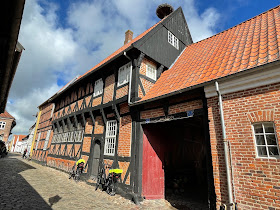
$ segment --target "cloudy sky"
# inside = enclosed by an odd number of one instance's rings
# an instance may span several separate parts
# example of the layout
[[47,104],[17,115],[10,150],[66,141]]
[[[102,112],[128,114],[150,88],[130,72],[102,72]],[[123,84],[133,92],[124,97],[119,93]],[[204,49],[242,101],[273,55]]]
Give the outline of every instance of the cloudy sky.
[[[133,31],[135,37],[159,21],[155,13],[156,8],[159,4],[167,2],[162,0],[37,0],[26,0],[25,7],[19,37],[19,41],[26,49],[23,53],[12,85],[6,110],[16,118],[17,124],[13,130],[13,134],[28,134],[28,130],[35,121],[35,115],[38,110],[38,106],[60,89],[66,83],[76,76],[83,74],[123,45],[125,31],[129,29]],[[280,1],[254,0],[217,0],[213,1],[201,0],[170,0],[168,1],[175,9],[182,6],[193,40],[196,42],[236,25],[277,5]]]

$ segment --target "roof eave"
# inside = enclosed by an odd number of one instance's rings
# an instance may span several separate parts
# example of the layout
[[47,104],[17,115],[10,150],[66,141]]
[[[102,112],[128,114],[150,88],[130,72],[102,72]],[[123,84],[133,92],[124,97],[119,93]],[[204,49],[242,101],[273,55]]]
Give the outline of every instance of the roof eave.
[[129,47],[122,51],[118,54],[112,58],[107,61],[103,64],[99,66],[95,69],[74,82],[62,91],[53,95],[53,96],[46,101],[40,105],[38,106],[40,107],[48,102],[50,102],[57,98],[59,96],[71,87],[73,86],[84,79],[85,78],[99,70],[107,65],[111,62],[123,55],[123,53],[128,51],[132,49],[133,47],[134,49],[134,43],[132,43]]
[[240,76],[243,74],[254,73],[252,72],[258,71],[261,69],[267,68],[273,66],[280,65],[280,60],[275,60],[275,61],[248,69],[228,75],[218,78],[202,83],[184,88],[173,92],[156,97],[152,98],[142,101],[138,101],[130,104],[130,106],[136,106],[141,105],[159,100],[164,99],[168,97],[174,96],[191,90],[203,87],[216,81],[221,81],[232,78],[233,77]]

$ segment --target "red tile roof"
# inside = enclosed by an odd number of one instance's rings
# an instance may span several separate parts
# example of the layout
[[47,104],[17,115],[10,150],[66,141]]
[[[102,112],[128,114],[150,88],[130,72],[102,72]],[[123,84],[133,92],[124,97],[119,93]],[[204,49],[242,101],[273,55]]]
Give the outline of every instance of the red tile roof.
[[143,97],[141,101],[150,100],[162,96],[171,94],[175,92],[207,82],[236,73],[272,62],[278,60],[279,60],[280,38],[280,5],[240,24],[227,30],[199,42],[187,46],[183,52],[171,68],[163,73],[159,79],[147,94]]
[[27,136],[25,135],[14,135],[14,139],[15,139],[14,145],[15,145],[18,138],[19,136],[19,141],[23,141],[21,140]]
[[[82,75],[77,78],[74,82],[78,81],[79,80],[87,75],[91,72],[95,70],[99,67],[103,65],[104,64],[109,61],[120,53],[124,51],[129,48],[132,44],[139,40],[143,37],[154,28],[161,22],[169,16],[167,16],[154,25],[141,34],[136,37],[129,42],[125,44],[109,56],[102,61],[96,65],[91,69]],[[71,83],[72,80],[68,83],[57,92],[57,94],[58,94],[64,90],[69,86],[70,86],[69,83]]]
[[9,118],[16,119],[5,110],[5,112],[0,114],[0,117],[3,118]]

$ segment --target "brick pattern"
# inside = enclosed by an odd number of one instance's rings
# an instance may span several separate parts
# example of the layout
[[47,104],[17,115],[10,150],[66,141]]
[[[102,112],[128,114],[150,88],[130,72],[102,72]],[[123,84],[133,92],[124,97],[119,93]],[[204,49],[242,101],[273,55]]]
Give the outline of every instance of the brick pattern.
[[109,76],[108,76],[105,81],[104,96],[103,102],[104,104],[109,102],[113,100],[114,89],[115,83],[115,78],[114,74]]
[[93,127],[93,123],[91,118],[86,118],[85,133],[86,134],[92,134]]
[[103,134],[104,128],[104,124],[101,116],[97,116],[95,119],[94,134]]
[[149,64],[155,67],[155,69],[157,65],[156,64],[156,63],[146,58],[143,58],[140,68],[140,74],[147,76],[146,75],[146,68],[147,66],[145,65]]
[[102,100],[102,96],[99,97],[95,98],[94,98],[92,103],[92,107],[100,105]]
[[199,109],[203,108],[203,105],[202,100],[196,100],[192,101],[179,104],[173,105],[169,107],[168,114],[174,114],[182,112],[185,112],[190,110]]
[[54,167],[60,169],[64,171],[69,171],[69,172],[71,171],[73,166],[75,165],[75,161],[62,159],[60,158],[47,157],[47,165],[51,167]]
[[128,103],[123,103],[119,105],[120,107],[120,114],[124,114],[129,112],[130,111],[129,108]]
[[128,95],[128,85],[125,86],[121,88],[116,90],[116,99],[122,98],[123,97],[127,95]]
[[131,155],[131,139],[132,125],[132,121],[131,116],[123,116],[125,117],[121,117],[120,122],[119,132],[118,145],[118,155],[121,156],[130,157]]
[[[252,128],[252,122],[269,121],[274,121],[279,145],[280,135],[280,109],[279,105],[280,97],[280,83],[224,95],[223,96],[223,105],[227,139],[230,143],[230,147],[232,158],[232,165],[235,197],[240,209],[280,209],[280,172],[280,159],[256,158],[255,145]],[[211,145],[215,187],[217,198],[217,204],[227,201],[227,192],[225,167],[222,135],[218,103],[218,97],[208,98],[208,105]]]
[[[123,172],[121,176],[122,181],[123,181],[127,172],[128,168],[130,164],[129,162],[120,162],[119,160],[118,165],[119,163],[119,168],[123,170]],[[130,185],[130,174],[129,174],[126,180],[125,184]]]
[[151,88],[153,87],[154,83],[151,82],[143,78],[140,78],[140,80],[144,88],[146,94],[147,93],[148,93]]
[[158,108],[156,109],[148,110],[144,111],[143,110],[140,114],[141,119],[146,119],[158,117],[163,116],[165,116],[163,108]]
[[82,151],[84,152],[88,152],[89,153],[90,152],[91,142],[91,137],[84,137],[83,142]]
[[142,91],[142,90],[139,85],[138,90],[138,97],[143,98],[144,94]]

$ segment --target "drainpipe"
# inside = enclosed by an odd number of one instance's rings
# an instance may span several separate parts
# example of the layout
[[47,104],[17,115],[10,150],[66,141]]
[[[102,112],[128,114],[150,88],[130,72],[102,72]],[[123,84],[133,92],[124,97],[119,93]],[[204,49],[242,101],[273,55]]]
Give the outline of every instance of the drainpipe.
[[216,90],[218,95],[219,101],[219,105],[221,121],[222,130],[224,147],[225,162],[226,166],[227,184],[228,188],[229,204],[232,205],[233,203],[233,196],[231,180],[229,162],[228,151],[228,142],[226,136],[225,124],[224,119],[223,107],[222,96],[219,89],[219,85],[217,81],[215,82]]
[[[128,103],[130,106],[131,102],[131,87],[132,73],[132,65],[130,71],[129,88],[128,99]],[[123,55],[126,57],[132,62],[132,59],[127,55],[125,51],[124,51]]]

